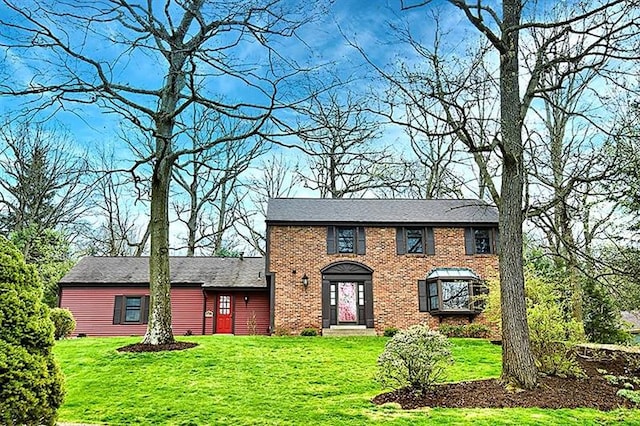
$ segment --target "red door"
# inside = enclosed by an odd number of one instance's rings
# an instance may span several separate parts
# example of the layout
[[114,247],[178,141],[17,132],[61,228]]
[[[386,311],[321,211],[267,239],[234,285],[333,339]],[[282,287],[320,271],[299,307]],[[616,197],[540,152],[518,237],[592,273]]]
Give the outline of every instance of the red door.
[[216,333],[232,333],[231,295],[218,295],[218,304],[216,324]]

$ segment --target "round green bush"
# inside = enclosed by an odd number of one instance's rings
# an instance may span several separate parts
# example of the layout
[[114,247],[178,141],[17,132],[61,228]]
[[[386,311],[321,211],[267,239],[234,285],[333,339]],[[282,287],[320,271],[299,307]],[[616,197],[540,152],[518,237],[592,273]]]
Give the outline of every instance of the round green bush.
[[21,254],[6,238],[0,237],[0,424],[52,425],[56,422],[57,410],[63,401],[63,376],[52,354],[52,349],[54,342],[54,327],[49,315],[49,308],[41,302],[42,288],[35,269],[25,263]]
[[384,329],[384,337],[392,337],[399,332],[399,329],[396,327],[388,327]]
[[53,308],[50,312],[50,317],[54,325],[54,336],[56,340],[68,337],[72,334],[76,327],[76,323],[73,315],[70,310],[61,308]]
[[310,327],[302,330],[300,334],[302,336],[317,336],[318,334],[317,330],[314,328]]

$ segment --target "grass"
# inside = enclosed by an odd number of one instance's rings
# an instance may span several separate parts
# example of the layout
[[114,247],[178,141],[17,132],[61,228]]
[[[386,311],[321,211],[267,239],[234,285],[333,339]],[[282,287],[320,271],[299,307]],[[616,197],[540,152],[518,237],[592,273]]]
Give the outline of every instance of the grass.
[[[55,352],[66,375],[67,395],[59,413],[61,422],[79,422],[114,425],[133,424],[211,425],[216,424],[248,425],[253,424],[333,424],[364,425],[381,423],[402,425],[425,424],[457,425],[462,424],[486,425],[501,424],[602,424],[624,422],[640,424],[640,415],[634,410],[621,410],[605,413],[594,410],[493,409],[428,409],[405,411],[394,405],[375,406],[369,400],[381,391],[373,379],[377,358],[386,343],[386,338],[253,337],[207,336],[180,338],[199,343],[198,347],[186,351],[155,353],[117,353],[116,348],[136,341],[140,338],[90,338],[61,341],[56,344]],[[500,373],[500,348],[482,340],[453,339],[456,363],[448,370],[447,380],[453,381],[497,377]]]

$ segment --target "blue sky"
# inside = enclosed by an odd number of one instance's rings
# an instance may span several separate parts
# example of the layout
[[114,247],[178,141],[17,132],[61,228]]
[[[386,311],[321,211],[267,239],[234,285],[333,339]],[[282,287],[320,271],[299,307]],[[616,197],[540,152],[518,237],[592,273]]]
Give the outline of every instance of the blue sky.
[[[411,23],[412,30],[428,43],[433,31],[430,15],[438,7],[450,12],[451,8],[445,1],[437,1],[429,7],[405,12],[400,12],[400,2],[396,0],[383,1],[339,0],[328,4],[327,12],[302,28],[298,34],[305,44],[294,38],[278,40],[286,57],[294,57],[299,63],[310,65],[327,64],[344,78],[356,78],[355,90],[365,90],[371,86],[374,76],[371,69],[363,65],[362,57],[350,46],[345,37],[362,47],[378,64],[383,65],[411,60],[411,54],[407,47],[398,44],[390,37],[389,22],[400,23],[406,21]],[[64,110],[57,110],[53,119],[71,131],[80,145],[89,147],[117,140],[116,134],[121,118],[114,114],[107,114],[95,106],[66,104]],[[158,74],[154,62],[143,57],[132,57],[121,70],[115,73],[115,77],[138,86],[152,88],[158,86]],[[4,65],[1,69],[9,76],[23,83],[34,78],[34,72],[27,69],[28,63],[25,58],[10,53],[4,55]],[[84,49],[97,58],[113,57],[123,52],[119,47],[89,40],[89,45]],[[244,90],[238,81],[223,80],[217,85],[211,89],[230,98]],[[444,13],[446,25],[461,33],[467,23],[459,13]],[[17,109],[19,100],[0,96],[0,110],[6,114]],[[245,45],[234,54],[254,61],[255,46]],[[8,17],[6,7],[0,5],[0,17]],[[44,76],[46,81],[52,76]],[[26,1],[19,4],[28,5]],[[42,117],[50,117],[44,113]]]
[[[396,29],[410,28],[411,34],[424,46],[432,46],[435,33],[434,14],[438,14],[446,45],[440,50],[447,58],[464,57],[467,47],[482,39],[463,14],[444,0],[434,0],[427,6],[405,11],[400,10],[400,0],[318,0],[325,11],[298,31],[298,38],[278,39],[274,46],[286,58],[293,59],[302,66],[323,67],[315,74],[322,83],[330,80],[329,72],[334,72],[344,79],[352,79],[350,89],[364,95],[386,86],[351,44],[358,44],[373,62],[389,71],[401,64],[410,66],[418,65],[421,60],[409,44],[398,42]],[[123,117],[115,113],[108,113],[94,105],[74,104],[69,103],[62,109],[46,111],[41,117],[64,127],[70,132],[80,148],[93,152],[105,145],[111,145],[125,158],[131,155],[121,139]],[[98,59],[119,57],[120,61],[114,72],[114,78],[121,83],[150,88],[158,88],[165,71],[157,68],[158,58],[131,53],[120,46],[89,38],[83,50]],[[0,47],[0,85],[47,81],[58,77],[52,70],[40,67],[40,75],[28,67],[35,61],[49,58],[44,53],[30,59]],[[249,102],[253,100],[251,91],[238,79],[220,78],[206,78],[206,88],[211,94],[230,100],[240,99]],[[241,44],[233,53],[236,58],[250,64],[264,63],[264,52],[257,42]],[[405,150],[408,145],[403,128],[389,126],[384,134],[384,142]],[[0,112],[9,117],[20,108],[20,99],[0,96]],[[548,6],[566,4],[544,0],[539,2],[526,2],[526,7],[544,9]],[[83,40],[73,33],[73,26],[64,26],[59,34],[68,34],[74,44],[79,45]],[[285,4],[302,8],[311,7],[302,0],[285,0]],[[0,19],[10,19],[6,7],[0,3]],[[108,26],[103,30],[110,35],[117,35],[119,30],[114,26]],[[19,4],[30,10],[30,0],[23,0]],[[291,85],[288,89],[294,92],[302,86]],[[482,4],[500,5],[497,1],[490,0]],[[8,34],[0,32],[0,45]],[[289,153],[294,158],[298,153],[294,151]],[[294,195],[311,195],[300,192]],[[523,46],[528,40],[523,36]]]

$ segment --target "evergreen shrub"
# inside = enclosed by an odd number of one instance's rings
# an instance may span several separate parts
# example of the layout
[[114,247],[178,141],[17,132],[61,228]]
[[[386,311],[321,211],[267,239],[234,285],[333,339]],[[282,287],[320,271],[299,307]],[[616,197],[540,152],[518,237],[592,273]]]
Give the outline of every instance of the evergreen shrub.
[[56,340],[64,338],[70,337],[76,327],[76,322],[70,310],[62,308],[53,308],[50,312],[50,317],[54,325],[54,336]]
[[384,331],[384,337],[392,337],[399,332],[399,329],[396,327],[386,327]]
[[302,336],[317,336],[318,334],[317,330],[316,329],[312,327],[308,327],[308,328],[303,329],[300,334]]
[[7,239],[0,237],[0,424],[9,425],[55,425],[58,409],[63,400],[63,376],[54,358],[52,351],[54,343],[54,326],[49,316],[49,309],[42,301],[42,287],[34,267],[26,264],[21,254]]

